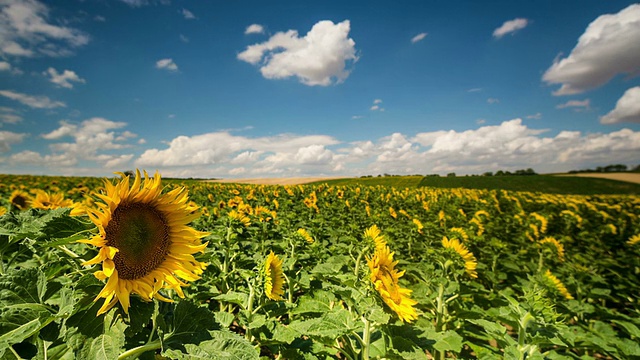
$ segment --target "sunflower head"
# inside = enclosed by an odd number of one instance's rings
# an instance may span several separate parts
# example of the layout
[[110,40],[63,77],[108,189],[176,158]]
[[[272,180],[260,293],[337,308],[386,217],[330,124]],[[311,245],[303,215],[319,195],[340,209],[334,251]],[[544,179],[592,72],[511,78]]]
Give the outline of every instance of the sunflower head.
[[417,311],[413,306],[418,303],[410,297],[412,290],[400,287],[399,280],[404,274],[404,271],[398,271],[395,267],[398,262],[393,260],[394,253],[390,251],[389,247],[385,245],[377,249],[372,258],[368,258],[367,261],[370,271],[370,279],[376,290],[388,307],[396,313],[401,321],[406,322],[410,322],[417,319]]
[[33,200],[31,204],[32,208],[49,210],[64,207],[72,207],[74,202],[69,199],[64,199],[64,195],[61,193],[49,193],[38,189],[35,193],[36,197]]
[[549,285],[562,295],[565,299],[570,300],[574,299],[565,286],[554,274],[552,274],[550,270],[547,270],[544,275],[544,277]]
[[300,236],[309,244],[310,244],[314,243],[314,239],[305,228],[299,228],[296,233]]
[[271,251],[266,260],[264,266],[264,290],[267,297],[273,300],[282,300],[282,296],[284,293],[284,276],[282,268],[282,260]]
[[105,180],[105,191],[97,196],[102,202],[96,203],[95,207],[86,209],[87,213],[100,232],[91,239],[79,241],[99,247],[98,255],[83,265],[102,264],[102,269],[93,273],[97,278],[103,280],[108,279],[106,285],[95,299],[105,298],[104,303],[98,314],[106,312],[119,301],[125,312],[128,312],[130,293],[136,293],[144,300],[149,301],[153,298],[165,301],[171,301],[158,292],[163,289],[174,290],[180,297],[184,297],[182,287],[187,286],[187,282],[199,279],[206,265],[196,260],[192,254],[203,252],[207,244],[202,244],[200,239],[209,234],[192,229],[188,224],[200,215],[188,202],[188,194],[185,188],[179,187],[162,194],[161,178],[157,172],[151,179],[145,171],[143,181],[138,170],[131,186],[129,177],[121,173],[122,179],[113,183]]
[[12,192],[12,193],[9,200],[12,206],[16,207],[20,210],[24,210],[28,208],[29,208],[31,201],[29,194],[24,191],[17,189]]
[[476,270],[477,266],[477,261],[474,255],[457,239],[453,238],[449,239],[445,236],[442,241],[443,247],[447,249],[451,249],[457,253],[461,258],[464,262],[465,272],[472,278],[477,278],[477,274]]
[[366,229],[363,235],[364,240],[369,243],[373,243],[375,249],[379,249],[385,247],[387,244],[386,240],[378,227],[375,224],[370,227]]

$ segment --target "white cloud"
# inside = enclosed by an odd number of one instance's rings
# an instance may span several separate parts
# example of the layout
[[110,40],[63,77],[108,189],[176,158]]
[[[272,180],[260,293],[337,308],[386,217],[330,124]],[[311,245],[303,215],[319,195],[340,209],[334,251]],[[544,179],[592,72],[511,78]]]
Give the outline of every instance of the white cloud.
[[117,170],[133,158],[134,154],[114,154],[113,152],[131,147],[127,141],[138,136],[129,131],[119,132],[115,130],[121,129],[128,124],[121,122],[115,122],[104,118],[94,117],[77,124],[66,121],[60,121],[60,127],[50,132],[40,136],[45,139],[53,141],[69,138],[74,142],[55,142],[48,145],[52,153],[43,155],[30,150],[11,155],[10,162],[17,164],[27,164],[44,166],[53,168],[75,166],[81,161],[87,161],[96,163],[104,169]]
[[106,18],[105,17],[100,15],[96,15],[93,19],[95,20],[93,21],[102,22],[106,22]]
[[247,27],[245,31],[245,34],[260,34],[264,33],[264,28],[262,25],[256,24],[252,24]]
[[301,83],[311,86],[316,85],[327,86],[335,82],[343,82],[349,75],[350,71],[346,69],[348,61],[352,63],[357,61],[355,42],[348,37],[350,29],[350,22],[346,20],[337,24],[330,21],[321,21],[315,24],[309,32],[303,37],[299,37],[298,32],[292,29],[286,32],[278,32],[265,42],[248,46],[244,51],[238,54],[238,59],[254,65],[260,64],[261,75],[268,79],[282,79],[294,76],[298,78]]
[[[266,163],[283,162],[292,163],[299,150],[303,148],[315,145],[327,146],[338,143],[332,137],[321,135],[297,136],[285,134],[273,137],[250,138],[233,135],[225,131],[192,136],[178,136],[169,142],[169,147],[163,150],[155,149],[147,149],[135,163],[140,166],[174,166],[197,165],[208,165],[227,162],[241,163],[245,160],[266,155],[268,159]],[[298,159],[307,159],[301,153]]]
[[0,131],[0,152],[5,153],[11,150],[11,144],[21,143],[27,134],[23,133],[16,133],[8,131]]
[[517,18],[512,20],[506,21],[498,28],[495,29],[493,33],[493,37],[500,39],[505,35],[511,33],[515,32],[518,30],[525,28],[528,24],[528,20],[524,18]]
[[420,33],[413,37],[411,40],[412,43],[416,43],[424,39],[427,35],[427,33]]
[[188,37],[182,34],[180,34],[179,37],[181,41],[185,43],[189,43],[189,41],[190,41]]
[[22,121],[23,120],[22,116],[19,115],[16,110],[8,107],[0,107],[0,122],[5,123],[11,124],[15,124]]
[[76,29],[52,24],[48,22],[49,14],[49,7],[35,0],[2,0],[0,4],[0,22],[3,26],[0,31],[0,55],[19,56],[33,56],[37,55],[56,56],[64,56],[72,54],[71,49],[87,44],[90,40],[88,35]]
[[148,4],[150,2],[147,0],[119,0],[121,1],[132,7],[140,7]]
[[373,104],[381,104],[383,101],[380,99],[375,99],[373,102]]
[[58,101],[53,101],[45,96],[33,96],[25,94],[19,93],[9,90],[0,90],[0,95],[19,102],[30,107],[34,108],[47,109],[51,109],[59,107],[66,107],[65,103]]
[[637,164],[640,160],[640,132],[624,129],[616,132],[583,134],[576,131],[561,131],[554,136],[550,130],[529,128],[521,119],[513,119],[497,125],[483,126],[464,131],[444,130],[419,133],[412,136],[400,133],[396,133],[376,139],[346,143],[332,137],[320,135],[302,136],[288,134],[266,137],[253,137],[237,136],[223,131],[191,136],[179,136],[170,141],[165,149],[148,149],[134,161],[134,166],[158,169],[166,176],[219,177],[251,177],[325,175],[357,175],[390,173],[394,174],[467,173],[482,173],[486,171],[513,170],[531,167],[540,172],[564,171],[613,163]]
[[370,110],[375,111],[380,109],[379,105],[374,105],[370,107]]
[[627,90],[617,102],[615,108],[605,115],[600,118],[600,122],[603,124],[612,124],[625,122],[640,123],[640,85]]
[[576,46],[568,57],[554,60],[553,64],[544,74],[542,80],[550,84],[561,84],[560,88],[552,94],[557,95],[568,95],[581,93],[605,84],[618,74],[627,74],[632,77],[640,74],[640,4],[633,4],[615,14],[609,14],[601,15],[588,25],[585,31],[580,37]]
[[529,115],[526,116],[527,119],[534,119],[538,120],[542,118],[542,115],[539,111],[538,113]]
[[363,118],[363,116],[361,115],[354,115],[350,118],[354,120],[355,120]]
[[54,68],[50,67],[45,74],[48,74],[50,77],[50,81],[60,87],[68,88],[69,89],[73,88],[73,84],[71,82],[85,83],[85,80],[79,77],[74,71],[68,70],[64,70],[63,73],[58,73]]
[[468,89],[467,92],[479,92],[483,90],[482,88],[470,88],[472,89]]
[[11,70],[11,64],[5,61],[0,61],[0,71],[7,71]]
[[557,109],[572,108],[577,111],[586,110],[590,109],[590,99],[586,99],[584,100],[574,100],[566,101],[568,102],[562,104],[558,104],[556,107]]
[[165,58],[167,59],[162,59],[157,61],[156,64],[156,68],[159,69],[165,69],[169,71],[178,71],[178,67],[175,63],[171,58]]
[[188,10],[183,8],[181,12],[185,19],[191,20],[192,19],[196,19],[196,17],[192,12]]
[[476,119],[476,124],[480,124],[478,125],[486,123],[486,119],[478,118],[480,119]]
[[487,103],[492,104],[499,103],[500,101],[499,99],[495,98],[488,98],[487,101]]

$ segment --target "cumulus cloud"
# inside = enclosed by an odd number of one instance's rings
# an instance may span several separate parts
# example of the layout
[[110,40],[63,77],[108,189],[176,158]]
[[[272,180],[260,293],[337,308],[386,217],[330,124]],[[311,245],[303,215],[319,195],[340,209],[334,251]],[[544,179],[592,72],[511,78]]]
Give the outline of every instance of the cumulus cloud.
[[262,25],[258,24],[251,24],[246,28],[245,33],[246,35],[251,34],[260,34],[264,33],[264,28]]
[[297,136],[291,135],[281,135],[272,137],[249,138],[241,136],[237,136],[225,131],[189,136],[179,136],[170,141],[168,149],[147,149],[136,161],[136,165],[143,166],[173,166],[196,165],[208,165],[232,161],[243,164],[243,160],[260,158],[264,165],[271,165],[275,163],[286,164],[304,164],[308,161],[313,162],[305,153],[311,150],[302,150],[303,153],[298,154],[303,148],[315,145],[326,146],[336,144],[336,140],[331,137],[322,135]]
[[555,60],[552,65],[544,74],[542,79],[549,84],[561,84],[560,88],[552,94],[557,95],[568,95],[581,93],[605,84],[618,74],[627,74],[632,77],[640,74],[640,4],[633,4],[615,14],[609,14],[601,15],[588,25],[585,31],[580,37],[576,46],[568,57]]
[[350,72],[347,68],[347,63],[353,63],[357,61],[355,42],[348,37],[350,30],[350,22],[346,20],[336,24],[330,21],[321,21],[315,24],[312,28],[304,37],[300,37],[295,29],[284,32],[278,32],[265,42],[248,46],[244,51],[238,54],[238,59],[254,65],[259,65],[261,74],[268,79],[282,79],[296,76],[302,84],[312,86],[316,85],[327,86],[335,82],[342,82],[348,77]]
[[69,70],[65,70],[61,73],[58,73],[54,68],[50,67],[45,74],[49,76],[49,80],[53,83],[60,87],[68,88],[69,89],[73,88],[72,82],[85,83],[86,81],[78,76],[74,71]]
[[11,150],[11,144],[21,143],[27,134],[23,133],[18,133],[7,131],[0,131],[0,152],[5,153]]
[[411,40],[412,43],[416,43],[424,39],[427,35],[427,33],[420,33],[413,37]]
[[33,96],[25,94],[19,93],[9,90],[0,90],[0,95],[19,102],[32,108],[47,109],[51,109],[59,107],[66,107],[65,103],[58,101],[54,101],[45,96]]
[[181,12],[185,19],[189,20],[196,19],[196,17],[192,12],[188,10],[183,8]]
[[572,108],[576,111],[588,110],[590,107],[590,99],[586,99],[584,100],[574,100],[566,101],[568,102],[562,104],[558,104],[556,107],[557,109]]
[[[82,161],[94,162],[104,169],[119,169],[132,160],[134,154],[119,154],[113,153],[132,146],[127,141],[138,136],[128,131],[116,131],[128,125],[123,122],[116,122],[103,118],[95,117],[83,121],[78,124],[65,121],[60,121],[58,128],[40,136],[46,140],[55,141],[49,145],[51,153],[43,154],[30,150],[23,151],[10,156],[10,161],[15,164],[26,164],[53,167],[68,167],[75,166]],[[73,141],[59,142],[64,139],[68,139]]]
[[167,59],[162,59],[157,61],[156,64],[156,68],[159,69],[163,69],[174,72],[174,71],[178,71],[178,67],[175,63],[171,58],[165,58]]
[[603,124],[612,124],[625,122],[640,123],[640,85],[627,90],[617,102],[615,108],[605,115],[600,118],[600,122]]
[[506,21],[498,28],[495,29],[492,36],[498,39],[502,38],[505,34],[513,33],[524,28],[528,25],[528,20],[524,18],[517,18],[512,20]]
[[38,55],[55,56],[66,56],[72,54],[72,49],[85,45],[89,42],[89,36],[80,30],[64,26],[55,25],[49,22],[49,9],[46,5],[35,0],[2,0],[0,4],[0,22],[3,26],[0,31],[0,55],[11,56],[22,56],[29,57]]

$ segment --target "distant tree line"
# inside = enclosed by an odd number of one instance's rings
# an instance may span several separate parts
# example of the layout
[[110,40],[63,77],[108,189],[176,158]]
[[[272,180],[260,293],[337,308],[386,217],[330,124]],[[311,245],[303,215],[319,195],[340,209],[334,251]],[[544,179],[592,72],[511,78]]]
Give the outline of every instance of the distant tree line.
[[597,172],[595,173],[618,172],[625,172],[629,171],[634,172],[640,172],[640,164],[631,169],[628,169],[627,165],[621,164],[613,164],[602,167],[602,166],[597,167],[593,169],[572,170],[568,172],[572,174],[579,173],[592,173]]

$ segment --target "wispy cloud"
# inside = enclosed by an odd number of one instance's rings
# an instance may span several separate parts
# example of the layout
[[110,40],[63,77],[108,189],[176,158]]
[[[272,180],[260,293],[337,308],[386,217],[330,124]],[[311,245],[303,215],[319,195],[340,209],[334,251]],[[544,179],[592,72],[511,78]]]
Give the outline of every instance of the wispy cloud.
[[517,18],[512,20],[506,21],[500,27],[495,29],[492,36],[498,39],[502,38],[505,34],[513,33],[524,28],[528,25],[528,20],[524,18]]
[[0,90],[0,95],[19,102],[32,108],[45,109],[51,109],[61,107],[66,107],[65,103],[58,101],[54,101],[45,96],[34,96],[16,92],[9,90]]
[[414,36],[411,40],[412,43],[416,43],[424,39],[428,34],[425,32],[418,34]]

